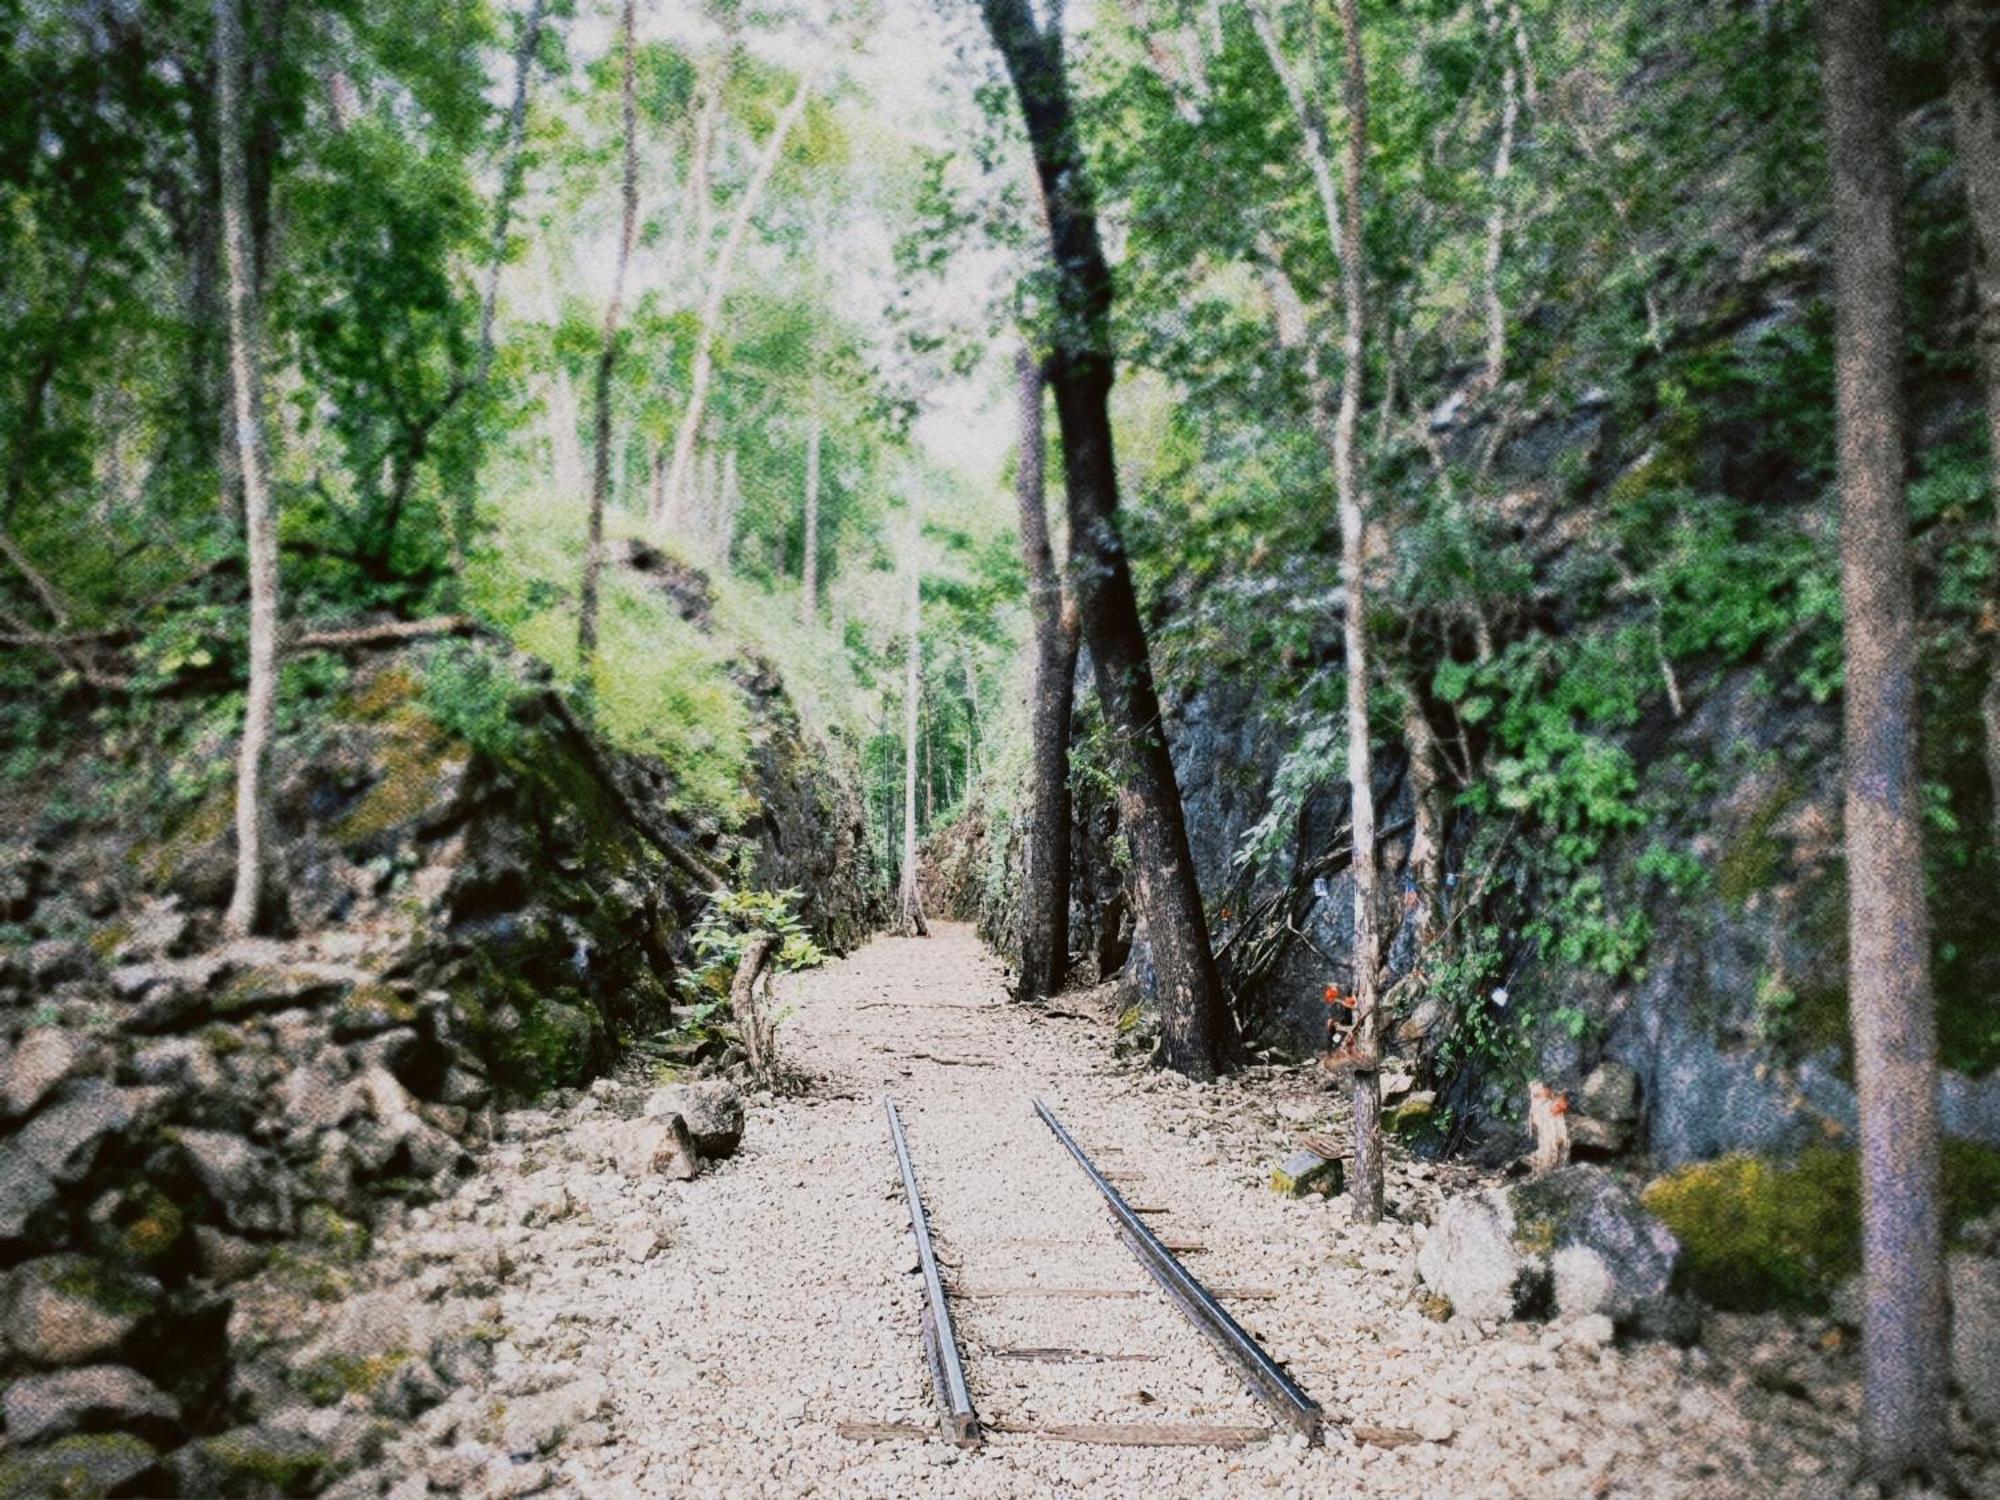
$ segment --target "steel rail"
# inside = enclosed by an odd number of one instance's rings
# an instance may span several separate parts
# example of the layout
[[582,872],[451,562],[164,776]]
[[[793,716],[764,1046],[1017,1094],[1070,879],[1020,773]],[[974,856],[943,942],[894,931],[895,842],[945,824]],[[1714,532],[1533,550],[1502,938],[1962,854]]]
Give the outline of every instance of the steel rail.
[[1320,1443],[1323,1411],[1164,1245],[1091,1161],[1041,1097],[1032,1100],[1036,1112],[1099,1190],[1119,1223],[1126,1245],[1196,1327],[1215,1344],[1226,1360],[1244,1376],[1250,1388],[1279,1419],[1303,1434],[1310,1446]]
[[882,1099],[901,1173],[925,1287],[926,1303],[921,1317],[926,1353],[937,1392],[945,1411],[947,1435],[960,1447],[972,1448],[980,1446],[984,1436],[967,1387],[962,1359],[935,1256],[927,1220],[901,1120],[894,1099],[886,1095]]

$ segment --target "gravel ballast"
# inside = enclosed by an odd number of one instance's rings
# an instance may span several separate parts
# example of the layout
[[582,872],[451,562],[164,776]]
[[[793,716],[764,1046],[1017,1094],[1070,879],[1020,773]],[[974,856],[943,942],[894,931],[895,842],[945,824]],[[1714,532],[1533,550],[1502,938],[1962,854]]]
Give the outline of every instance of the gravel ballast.
[[[1604,1319],[1492,1325],[1426,1317],[1415,1254],[1444,1193],[1478,1185],[1472,1169],[1390,1156],[1387,1223],[1354,1227],[1345,1197],[1284,1199],[1267,1176],[1303,1135],[1344,1131],[1344,1110],[1310,1067],[1260,1068],[1204,1088],[1115,1055],[1109,1028],[1007,1004],[1001,967],[966,927],[937,923],[929,939],[880,938],[842,962],[781,980],[781,1052],[809,1085],[798,1096],[750,1096],[741,1149],[688,1183],[627,1176],[589,1144],[613,1119],[637,1115],[657,1081],[635,1074],[564,1110],[516,1111],[465,1191],[383,1235],[372,1260],[380,1269],[465,1262],[498,1321],[492,1364],[415,1421],[350,1493],[623,1496],[1346,1496],[1446,1500],[1630,1496],[1819,1500],[1846,1495],[1856,1408],[1855,1360],[1830,1323],[1711,1317],[1705,1347],[1610,1343]],[[1040,1093],[1120,1190],[1195,1272],[1326,1410],[1326,1446],[1309,1450],[1261,1406],[1123,1247],[1100,1197],[1030,1107]],[[988,1443],[967,1453],[943,1440],[918,1333],[921,1285],[880,1096],[898,1099]],[[1234,1447],[1119,1446],[1058,1440],[1034,1430],[1097,1425],[1250,1429],[1269,1437]],[[1975,1493],[1994,1495],[1994,1471],[1969,1460]]]

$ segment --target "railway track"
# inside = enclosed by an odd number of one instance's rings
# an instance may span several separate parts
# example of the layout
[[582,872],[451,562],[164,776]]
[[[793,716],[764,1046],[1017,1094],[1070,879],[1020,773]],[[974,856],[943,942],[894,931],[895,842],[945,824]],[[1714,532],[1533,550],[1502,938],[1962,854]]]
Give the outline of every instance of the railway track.
[[[961,1279],[939,1250],[896,1100],[885,1095],[882,1102],[903,1185],[923,1286],[920,1331],[946,1439],[964,1448],[977,1448],[991,1432],[1018,1433],[1063,1441],[1152,1446],[1245,1446],[1289,1428],[1312,1446],[1322,1441],[1323,1410],[1227,1309],[1224,1302],[1269,1295],[1249,1288],[1207,1288],[1176,1254],[1201,1248],[1197,1244],[1160,1235],[1146,1220],[1161,1207],[1129,1203],[1119,1185],[1140,1175],[1100,1168],[1070,1134],[1044,1099],[1032,1098],[1033,1111],[1101,1197],[1115,1235],[1150,1278],[1155,1288],[1115,1286],[984,1285]],[[1045,1299],[1047,1304],[1112,1302],[1130,1306],[1161,1294],[1204,1338],[1249,1395],[1263,1404],[1277,1426],[1272,1428],[1208,1424],[1111,1423],[1083,1424],[982,1420],[974,1405],[973,1388],[953,1311],[953,1299],[982,1306],[988,1299]],[[1124,1362],[1154,1360],[1154,1354],[1101,1352],[1051,1345],[987,1350],[984,1357],[1009,1365],[1102,1364],[1116,1371]],[[858,1430],[856,1436],[913,1435]],[[1014,1244],[1033,1246],[1035,1239],[1015,1239]]]

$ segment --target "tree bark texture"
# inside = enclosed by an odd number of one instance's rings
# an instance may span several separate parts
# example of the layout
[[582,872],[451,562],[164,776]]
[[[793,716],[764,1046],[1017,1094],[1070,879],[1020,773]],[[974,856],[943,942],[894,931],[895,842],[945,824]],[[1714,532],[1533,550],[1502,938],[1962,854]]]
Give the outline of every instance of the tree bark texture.
[[921,572],[918,554],[918,528],[914,513],[911,518],[908,560],[908,606],[906,626],[904,797],[900,880],[898,904],[899,931],[905,936],[928,936],[922,906],[918,862],[918,827],[917,820],[919,725],[921,682]]
[[594,459],[579,610],[578,639],[579,674],[586,692],[593,691],[592,677],[598,638],[599,598],[604,557],[604,518],[612,471],[612,402],[624,287],[637,229],[638,165],[636,134],[636,73],[635,0],[624,0],[621,17],[623,159],[621,233],[612,289],[603,323],[594,383]]
[[1833,215],[1837,435],[1846,676],[1843,705],[1850,1012],[1859,1100],[1865,1300],[1862,1341],[1864,1462],[1878,1483],[1899,1487],[1908,1477],[1940,1474],[1948,1461],[1946,1382],[1948,1321],[1941,1232],[1938,1080],[1916,758],[1916,641],[1908,547],[1901,375],[1904,341],[1895,121],[1890,104],[1880,0],[1821,0],[1819,20]]
[[1027,578],[1034,653],[1030,697],[1031,776],[1023,884],[1019,997],[1030,1001],[1061,992],[1068,967],[1072,800],[1069,783],[1069,755],[1078,630],[1075,612],[1067,605],[1049,537],[1045,501],[1045,444],[1043,426],[1043,378],[1039,361],[1024,347],[1018,355],[1019,446],[1017,477],[1020,537]]
[[1374,1064],[1379,1057],[1379,894],[1369,709],[1370,664],[1364,579],[1366,504],[1355,446],[1363,368],[1365,295],[1362,231],[1362,193],[1366,146],[1367,95],[1356,0],[1340,0],[1339,17],[1344,51],[1343,90],[1347,119],[1343,167],[1341,264],[1345,307],[1341,396],[1335,427],[1335,473],[1345,594],[1344,638],[1354,889],[1354,1049],[1362,1063],[1351,1079],[1354,1125],[1353,1214],[1359,1222],[1376,1223],[1384,1210],[1379,1080]]
[[1056,321],[1049,370],[1062,437],[1069,515],[1071,580],[1105,718],[1122,743],[1121,817],[1133,858],[1132,876],[1139,919],[1153,953],[1166,1064],[1193,1077],[1210,1078],[1217,1066],[1227,1019],[1141,621],[1117,518],[1118,490],[1108,399],[1115,372],[1110,347],[1111,279],[1099,238],[1094,202],[1067,91],[1059,14],[1046,32],[1038,28],[1026,0],[980,0],[985,23],[1002,56],[1022,109],[1046,212],[1056,279]]
[[748,234],[749,225],[778,162],[789,133],[804,112],[811,95],[811,79],[802,81],[778,118],[761,151],[736,209],[709,277],[707,293],[700,314],[687,402],[682,414],[659,512],[648,519],[656,530],[665,527],[676,507],[680,506],[688,486],[714,368],[714,345],[735,261]]
[[248,683],[237,773],[235,817],[237,860],[235,883],[224,921],[230,931],[241,934],[257,931],[271,913],[267,876],[269,823],[267,765],[274,724],[278,666],[279,556],[264,427],[261,336],[241,104],[244,46],[238,0],[217,0],[215,16],[218,132],[234,445],[243,497],[249,588]]

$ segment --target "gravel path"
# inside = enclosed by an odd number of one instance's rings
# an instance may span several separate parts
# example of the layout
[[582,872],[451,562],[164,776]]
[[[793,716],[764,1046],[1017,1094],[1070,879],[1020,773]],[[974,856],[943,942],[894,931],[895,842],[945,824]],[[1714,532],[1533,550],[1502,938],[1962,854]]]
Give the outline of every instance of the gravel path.
[[[813,1083],[802,1097],[753,1101],[743,1149],[692,1183],[636,1182],[591,1160],[573,1144],[593,1118],[633,1111],[652,1081],[634,1077],[567,1111],[520,1111],[467,1191],[383,1237],[382,1264],[450,1254],[473,1238],[501,1284],[487,1305],[504,1331],[491,1377],[426,1414],[388,1459],[402,1494],[660,1496],[1349,1495],[1363,1497],[1737,1497],[1814,1500],[1843,1494],[1855,1403],[1852,1352],[1832,1349],[1825,1324],[1714,1319],[1706,1350],[1600,1346],[1585,1327],[1438,1325],[1419,1311],[1413,1253],[1441,1193],[1473,1181],[1470,1170],[1391,1158],[1391,1221],[1368,1231],[1349,1225],[1345,1202],[1283,1201],[1263,1184],[1270,1164],[1301,1133],[1342,1128],[1311,1069],[1259,1070],[1204,1090],[1115,1056],[1109,1031],[1091,1021],[1035,1016],[1004,1003],[1000,967],[967,929],[940,923],[930,940],[880,939],[845,961],[782,981],[784,1053]],[[1274,1424],[1125,1252],[1096,1194],[1028,1105],[1039,1092],[1164,1237],[1201,1246],[1188,1262],[1328,1411],[1328,1444],[1310,1452]],[[879,1097],[898,1098],[953,1298],[975,1404],[995,1434],[972,1455],[942,1442],[917,1332],[921,1285]],[[1110,1446],[1059,1441],[1016,1429],[1098,1423],[1255,1427],[1270,1437],[1238,1448]],[[925,1435],[867,1440],[854,1424],[908,1424]]]

